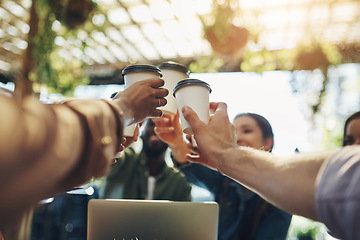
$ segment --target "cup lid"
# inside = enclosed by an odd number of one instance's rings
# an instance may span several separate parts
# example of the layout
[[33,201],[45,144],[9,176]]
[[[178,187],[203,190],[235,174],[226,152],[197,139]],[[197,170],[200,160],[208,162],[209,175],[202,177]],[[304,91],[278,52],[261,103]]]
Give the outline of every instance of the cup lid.
[[132,65],[127,67],[122,70],[122,76],[123,76],[130,73],[137,72],[151,72],[156,73],[162,77],[161,71],[157,66],[149,65]]
[[197,79],[185,79],[180,81],[176,84],[176,85],[173,90],[173,95],[175,98],[175,92],[181,88],[184,87],[194,85],[204,86],[204,87],[208,88],[210,94],[212,91],[212,89],[211,89],[209,84],[201,80]]
[[160,69],[164,69],[175,70],[183,73],[187,75],[191,74],[190,73],[190,69],[189,71],[188,68],[181,64],[176,62],[170,61],[159,64],[158,66]]

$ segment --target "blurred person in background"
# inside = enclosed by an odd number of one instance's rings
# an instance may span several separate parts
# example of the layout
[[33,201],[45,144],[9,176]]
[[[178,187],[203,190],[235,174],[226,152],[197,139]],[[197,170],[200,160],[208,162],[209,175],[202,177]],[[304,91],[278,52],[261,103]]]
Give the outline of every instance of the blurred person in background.
[[191,201],[191,187],[182,173],[176,169],[167,165],[165,158],[167,153],[168,145],[159,139],[154,130],[155,125],[152,119],[146,119],[142,127],[141,137],[142,143],[142,148],[139,153],[131,146],[122,152],[121,157],[116,159],[116,164],[112,165],[110,173],[106,177],[103,187],[99,190],[102,198],[111,199],[135,199],[158,200],[187,201]]
[[[219,172],[199,164],[187,162],[186,155],[190,152],[185,141],[184,141],[178,115],[174,119],[164,117],[153,120],[157,126],[154,130],[162,140],[168,143],[172,152],[173,159],[178,167],[185,175],[189,182],[209,190],[213,195],[220,208],[218,238],[219,240],[246,239],[252,240],[255,239],[277,239],[282,240],[286,238],[292,215],[270,204],[264,200],[258,195],[242,185],[223,175]],[[274,144],[274,137],[271,125],[263,116],[253,113],[242,113],[235,117],[233,122],[236,134],[237,145],[249,147],[271,152]]]
[[[32,223],[31,240],[38,240],[44,239],[61,240],[73,239],[82,240],[87,240],[87,207],[89,200],[96,198],[117,199],[136,199],[184,201],[191,201],[191,187],[185,178],[183,174],[176,169],[167,165],[165,158],[167,152],[168,146],[158,138],[154,131],[155,124],[150,118],[145,120],[142,126],[143,130],[141,134],[142,150],[139,154],[134,147],[130,146],[121,153],[121,157],[115,159],[116,163],[112,165],[109,173],[103,180],[102,184],[91,185],[92,194],[88,194],[89,186],[85,186],[69,193],[63,193],[56,196],[49,203],[41,204],[34,214]],[[127,137],[126,146],[137,140],[139,129],[137,128],[133,138]],[[113,98],[118,93],[115,93],[110,97]]]
[[210,107],[215,113],[208,124],[201,121],[193,110],[188,106],[183,106],[182,111],[184,117],[189,123],[194,133],[194,137],[198,147],[192,149],[197,155],[188,154],[186,158],[191,162],[202,164],[212,169],[216,169],[223,174],[235,180],[261,196],[267,201],[288,212],[322,222],[327,226],[332,236],[346,240],[360,239],[360,230],[358,226],[360,222],[360,191],[359,187],[360,177],[360,145],[346,146],[340,149],[307,153],[299,153],[288,156],[276,156],[268,152],[237,145],[234,128],[229,120],[226,103],[218,102],[210,103]]
[[343,145],[343,146],[354,145],[360,145],[360,111],[354,113],[347,118],[344,125]]

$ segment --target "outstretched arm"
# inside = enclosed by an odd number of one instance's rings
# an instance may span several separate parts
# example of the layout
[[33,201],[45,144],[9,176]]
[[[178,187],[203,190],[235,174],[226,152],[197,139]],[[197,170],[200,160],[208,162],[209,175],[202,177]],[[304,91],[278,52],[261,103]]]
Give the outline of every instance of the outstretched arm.
[[185,140],[184,139],[182,129],[179,120],[179,114],[169,116],[165,115],[160,118],[154,118],[153,121],[156,125],[154,129],[155,132],[160,139],[167,144],[171,150],[173,157],[178,164],[182,164],[187,163],[186,154],[190,153],[190,149],[189,149]]
[[[237,146],[233,127],[228,117],[226,104],[222,103],[211,103],[211,108],[216,110],[214,116],[208,125],[202,122],[191,108],[187,107],[183,107],[183,114],[192,127],[197,144],[201,155],[205,155],[205,158],[194,158],[188,154],[188,160],[201,163],[208,166],[214,166],[222,173],[244,185],[264,198],[273,204],[289,212],[311,218],[317,220],[315,208],[315,181],[319,170],[322,164],[333,152],[310,154],[299,154],[289,157],[279,157],[267,152],[246,147],[241,147]],[[202,159],[206,159],[205,163]]]
[[0,94],[0,187],[1,191],[0,204],[0,230],[3,224],[8,223],[17,218],[30,207],[42,199],[52,196],[57,193],[65,191],[82,184],[94,177],[106,175],[115,153],[121,149],[122,137],[122,131],[125,121],[132,122],[138,122],[149,116],[159,117],[162,113],[157,107],[165,105],[166,101],[165,97],[169,91],[161,87],[165,82],[161,79],[149,79],[137,83],[117,95],[113,101],[97,100],[74,100],[61,104],[46,105],[30,97],[19,102],[12,98]]

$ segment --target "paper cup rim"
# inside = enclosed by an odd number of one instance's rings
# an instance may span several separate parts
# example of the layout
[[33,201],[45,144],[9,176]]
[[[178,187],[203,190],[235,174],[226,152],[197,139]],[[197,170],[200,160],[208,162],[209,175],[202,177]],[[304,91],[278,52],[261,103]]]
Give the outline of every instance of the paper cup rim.
[[159,69],[165,69],[178,71],[185,74],[189,76],[190,74],[190,70],[188,70],[188,68],[181,64],[176,62],[168,61],[169,62],[165,62],[158,65]]
[[180,81],[179,81],[176,85],[173,90],[173,95],[176,99],[175,93],[181,88],[188,86],[196,85],[206,87],[209,91],[210,94],[212,91],[212,90],[209,84],[201,80],[197,79],[185,79]]
[[162,76],[161,69],[156,66],[151,65],[147,65],[143,64],[145,65],[131,65],[127,67],[122,70],[122,76],[125,76],[127,74],[137,72],[150,72],[158,74],[161,78]]

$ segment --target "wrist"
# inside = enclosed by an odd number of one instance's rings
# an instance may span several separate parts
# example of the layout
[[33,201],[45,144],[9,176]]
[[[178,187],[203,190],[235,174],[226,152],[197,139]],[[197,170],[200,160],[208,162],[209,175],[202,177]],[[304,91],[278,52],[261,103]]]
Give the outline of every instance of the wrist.
[[181,152],[185,153],[189,152],[189,150],[187,146],[187,144],[182,138],[181,140],[173,142],[174,143],[167,143],[169,148],[170,148],[172,152],[180,153]]
[[237,158],[241,153],[242,155],[242,151],[241,147],[235,146],[237,147],[224,148],[210,154],[211,161],[215,164],[216,168],[222,173],[228,173],[234,170],[234,166],[236,166]]
[[190,152],[185,142],[181,143],[183,144],[178,144],[168,145],[171,151],[171,153],[174,159],[177,163],[182,164],[187,163],[186,155]]
[[177,157],[175,153],[175,156],[173,152],[171,152],[170,155],[172,161],[174,165],[174,167],[179,168],[180,168],[184,166],[189,164],[189,163],[186,159],[182,159],[180,162],[179,157],[178,155]]
[[134,114],[131,108],[129,103],[118,98],[111,101],[111,102],[113,105],[118,111],[122,117],[123,118],[123,122],[125,127],[130,125],[135,122],[134,121],[135,119]]

